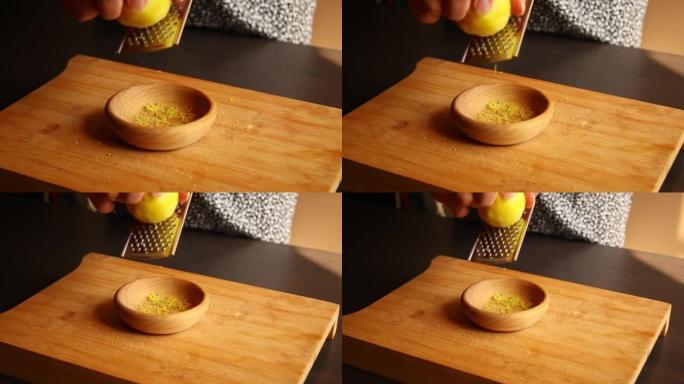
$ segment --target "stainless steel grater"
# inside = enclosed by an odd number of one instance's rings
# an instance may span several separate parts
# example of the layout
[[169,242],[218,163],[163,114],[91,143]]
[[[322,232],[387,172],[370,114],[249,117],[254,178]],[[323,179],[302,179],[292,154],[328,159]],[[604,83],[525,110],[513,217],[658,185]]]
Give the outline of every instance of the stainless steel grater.
[[118,54],[126,53],[149,52],[169,48],[179,44],[192,3],[192,0],[174,0],[167,16],[156,24],[149,27],[140,29],[136,28],[128,28],[124,37],[117,51]]
[[522,43],[534,0],[527,0],[526,13],[522,16],[511,16],[506,27],[496,34],[488,37],[483,37],[471,36],[461,60],[462,63],[496,63],[509,60],[518,56]]
[[192,193],[190,193],[186,202],[179,204],[173,216],[163,222],[155,224],[144,223],[137,221],[134,223],[125,245],[121,256],[124,258],[145,259],[150,259],[163,258],[171,256],[175,253],[192,197]]
[[525,210],[521,219],[515,224],[509,227],[501,228],[492,227],[484,223],[481,228],[469,255],[468,260],[482,263],[493,264],[509,263],[517,260],[527,229],[534,207]]

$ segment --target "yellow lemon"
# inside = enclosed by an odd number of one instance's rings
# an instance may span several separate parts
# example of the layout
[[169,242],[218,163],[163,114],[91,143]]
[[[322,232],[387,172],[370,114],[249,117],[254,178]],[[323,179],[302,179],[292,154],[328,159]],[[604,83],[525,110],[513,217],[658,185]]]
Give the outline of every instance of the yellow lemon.
[[512,197],[506,200],[501,197],[501,195],[497,195],[495,202],[490,207],[482,207],[478,209],[478,214],[482,220],[491,226],[496,227],[508,227],[520,220],[525,209],[526,201],[525,193],[515,193]]
[[478,14],[472,6],[465,17],[456,24],[465,32],[470,35],[485,37],[493,35],[502,30],[507,24],[511,15],[511,9],[510,0],[494,0],[491,8],[489,12],[483,15]]
[[171,192],[169,193],[163,193],[162,195],[155,197],[148,193],[144,193],[142,200],[137,204],[129,204],[127,208],[130,213],[137,219],[142,222],[149,223],[158,223],[167,219],[173,215],[179,200],[177,192]]
[[124,6],[118,21],[125,26],[137,28],[146,28],[155,24],[162,20],[169,12],[171,5],[171,0],[149,0],[142,10],[135,10],[129,7]]

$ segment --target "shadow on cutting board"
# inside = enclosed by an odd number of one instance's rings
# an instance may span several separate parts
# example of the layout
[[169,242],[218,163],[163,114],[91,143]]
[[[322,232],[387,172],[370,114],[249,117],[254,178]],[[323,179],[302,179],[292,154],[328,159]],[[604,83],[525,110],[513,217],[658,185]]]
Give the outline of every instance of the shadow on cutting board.
[[117,331],[126,332],[135,332],[125,324],[118,316],[111,300],[100,302],[95,309],[95,316],[99,321]]
[[108,146],[122,147],[123,145],[128,146],[115,135],[112,126],[113,123],[107,119],[103,112],[98,112],[91,115],[84,121],[83,126],[85,133],[92,138],[96,140],[98,144]]

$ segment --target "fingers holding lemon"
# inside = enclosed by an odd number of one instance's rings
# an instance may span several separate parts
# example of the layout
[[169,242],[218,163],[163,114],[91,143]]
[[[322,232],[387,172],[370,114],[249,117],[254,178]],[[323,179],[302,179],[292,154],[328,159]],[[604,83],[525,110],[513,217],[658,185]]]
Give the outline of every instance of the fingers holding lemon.
[[507,25],[511,15],[511,0],[491,0],[491,7],[488,12],[481,13],[480,7],[473,6],[469,9],[465,17],[459,21],[456,23],[466,34],[483,37],[492,36],[500,31]]
[[462,30],[471,35],[486,37],[493,35],[500,31],[506,26],[511,15],[521,16],[525,13],[527,0],[408,0],[412,10],[420,22],[429,24],[437,22],[442,16],[457,23]]
[[521,219],[527,204],[527,199],[525,193],[519,192],[509,194],[506,200],[501,194],[497,194],[494,202],[490,205],[478,208],[478,213],[480,217],[484,222],[493,227],[507,227],[513,225]]
[[127,208],[129,212],[133,216],[139,221],[147,223],[158,223],[167,219],[173,215],[179,202],[179,193],[175,192],[167,192],[165,193],[158,193],[154,194],[150,193],[145,193],[140,201],[136,204],[128,204]]
[[121,11],[118,21],[125,26],[137,28],[147,28],[159,22],[168,14],[172,4],[172,0],[148,0],[146,5],[142,9],[138,9],[128,6],[124,6]]

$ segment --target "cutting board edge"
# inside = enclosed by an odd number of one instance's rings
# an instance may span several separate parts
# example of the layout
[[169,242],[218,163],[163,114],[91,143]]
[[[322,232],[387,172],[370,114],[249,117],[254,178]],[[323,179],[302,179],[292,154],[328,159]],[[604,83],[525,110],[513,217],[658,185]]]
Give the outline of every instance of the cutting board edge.
[[409,284],[414,280],[418,279],[424,275],[429,274],[431,268],[435,267],[435,263],[443,262],[448,263],[473,263],[474,266],[481,267],[485,270],[499,269],[506,274],[512,273],[518,275],[522,274],[533,279],[552,280],[582,288],[589,288],[595,290],[599,290],[637,298],[657,303],[665,308],[664,321],[661,334],[664,336],[668,331],[672,304],[663,301],[621,292],[599,287],[582,284],[556,278],[544,276],[516,270],[503,268],[470,261],[446,255],[437,255],[431,259],[429,266],[425,270],[363,308],[343,316],[342,324],[344,332],[344,318],[359,314],[371,308],[374,304],[379,302],[396,291]]
[[[56,357],[43,354],[25,346],[13,344],[1,338],[2,334],[0,332],[0,372],[31,382],[55,384],[93,382],[109,384],[124,384],[135,383],[130,381]],[[310,297],[237,282],[180,270],[172,269],[183,274],[197,275],[212,280],[218,280],[240,285],[316,301],[320,305],[330,307],[331,311],[325,331],[320,333],[315,346],[297,382],[301,384],[305,382],[326,341],[334,339],[338,325],[340,305],[336,303]],[[102,268],[98,260],[117,259],[121,258],[106,255],[95,252],[89,252],[81,258],[79,265],[73,270],[63,276],[20,303],[4,312],[0,313],[0,317],[33,298],[81,269],[91,265],[97,268]],[[149,268],[154,268],[154,265],[132,260],[126,260],[127,264],[132,262],[145,267],[141,270],[147,274]],[[6,366],[2,363],[11,361],[3,357],[12,355],[12,361],[22,363]],[[34,370],[30,368],[35,366],[48,367],[49,369]],[[164,267],[160,271],[171,268]]]
[[[431,260],[427,269],[385,295],[358,311],[344,315],[342,320],[343,354],[343,362],[358,368],[392,379],[409,383],[414,381],[405,381],[405,377],[410,377],[416,373],[406,367],[413,364],[413,368],[425,369],[432,368],[442,369],[447,376],[440,376],[442,373],[430,378],[434,383],[452,383],[455,378],[447,375],[455,374],[464,375],[474,375],[459,370],[454,367],[449,367],[400,351],[396,351],[360,338],[350,333],[345,325],[350,323],[348,319],[363,315],[365,311],[370,311],[375,304],[380,302],[386,297],[424,275],[429,274],[431,268],[435,267],[435,263],[473,263],[485,270],[502,268],[484,264],[476,263],[445,255],[437,255]],[[650,340],[648,346],[635,367],[629,383],[635,383],[652,351],[658,339],[666,335],[669,327],[672,305],[666,302],[597,287],[580,284],[550,277],[543,276],[515,270],[509,270],[504,268],[504,272],[511,272],[517,275],[521,274],[535,278],[550,279],[575,286],[610,292],[656,302],[664,306],[665,312],[659,325]],[[458,382],[492,383],[497,381],[476,381],[479,380],[491,380],[486,378],[477,376],[473,379],[457,376]],[[400,367],[403,372],[397,373],[397,369],[384,370],[385,366],[394,367]],[[371,358],[361,358],[357,356],[365,356]],[[396,364],[399,360],[404,364]],[[421,379],[415,382],[420,383]]]
[[[335,121],[335,128],[342,137],[342,109],[304,100],[264,92],[229,84],[189,76],[126,63],[82,54],[76,54],[68,59],[63,69],[52,78],[16,100],[0,111],[0,120],[4,112],[35,94],[41,92],[49,93],[49,87],[73,70],[80,66],[86,66],[92,61],[111,63],[139,71],[161,72],[173,76],[197,81],[206,84],[219,85],[236,89],[264,97],[293,101],[300,104],[305,104],[333,112],[340,116]],[[50,162],[39,164],[33,163],[28,166],[17,163],[9,162],[0,166],[0,170],[5,170],[30,180],[36,180],[38,184],[43,183],[53,184],[59,189],[87,192],[91,190],[90,186],[97,184],[89,181],[80,181],[84,176],[77,174],[73,177],[64,177],[64,171]],[[326,168],[328,177],[324,180],[315,179],[315,186],[303,179],[299,180],[277,180],[268,190],[274,192],[288,192],[294,189],[304,192],[328,192],[335,191],[340,183],[342,175],[341,159],[336,167]],[[234,191],[254,192],[255,190],[233,182],[224,180],[217,181],[212,179],[206,182],[207,186],[216,188],[199,188],[199,191],[229,190]],[[112,180],[108,178],[106,182],[114,190],[126,190],[135,189],[141,185],[133,185],[129,183]],[[175,187],[165,182],[154,183],[153,187],[146,189],[182,189],[183,185]],[[336,150],[341,154],[342,148],[340,143],[340,148]],[[150,80],[156,82],[161,80]]]
[[39,92],[42,88],[46,87],[57,80],[66,73],[69,68],[71,61],[76,57],[85,55],[78,54],[70,58],[69,58],[63,68],[53,77],[38,86],[9,104],[4,108],[0,110],[0,118],[6,110],[12,108],[16,104],[20,103],[24,99],[28,98],[34,94]]
[[345,192],[414,192],[419,191],[442,192],[451,192],[452,190],[430,184],[420,181],[376,167],[354,159],[353,156],[343,155],[343,162],[344,172],[347,176],[342,178],[342,190]]
[[303,374],[297,384],[304,384],[309,375],[312,368],[318,358],[321,351],[324,346],[326,341],[334,339],[338,325],[339,315],[340,306],[338,305],[335,313],[330,320],[327,329],[327,334],[323,337],[321,337],[313,352],[313,358],[309,360]]
[[[599,192],[616,192],[628,189],[634,192],[658,192],[670,171],[678,153],[684,149],[684,128],[680,128],[679,136],[676,146],[678,150],[672,151],[663,167],[664,171],[651,184],[647,189],[625,188],[579,188],[578,192],[594,191]],[[426,68],[434,64],[446,63],[458,65],[466,68],[469,72],[477,74],[483,69],[449,61],[427,56],[419,60],[410,74],[390,86],[343,116],[343,127],[345,118],[352,115],[377,98],[390,91],[419,73],[424,66]],[[501,76],[517,83],[523,83],[525,79],[551,86],[560,86],[583,92],[588,92],[594,95],[605,95],[626,101],[676,110],[680,109],[647,102],[581,88],[540,79],[513,74],[500,72]],[[410,176],[395,172],[401,167],[396,167],[392,170],[387,170],[374,165],[372,161],[368,161],[367,156],[360,156],[351,155],[343,150],[343,158],[353,161],[371,168],[404,178],[413,180]],[[567,188],[531,188],[547,191],[569,192]],[[438,189],[455,190],[459,189],[436,182]],[[436,184],[428,180],[415,180],[417,182],[428,185]],[[491,83],[507,81],[503,79],[495,81],[493,79]],[[475,188],[479,190],[488,188]],[[526,190],[530,188],[517,188]]]
[[[246,287],[257,288],[259,289],[286,295],[304,298],[318,302],[330,307],[334,311],[339,311],[339,304],[324,300],[311,297],[259,286],[253,285],[231,280],[223,279],[214,276],[204,275],[193,272],[165,267],[163,267],[158,270],[162,272],[166,270],[170,270],[180,272],[184,274],[188,274],[206,279],[215,280],[218,282],[224,281]],[[116,260],[121,259],[127,262],[131,262],[143,267],[144,270],[159,267],[139,261],[131,260],[114,256],[106,255],[96,252],[90,252],[83,256],[80,265],[70,273],[76,272],[81,267],[87,264],[97,264],[94,260],[101,260],[112,259]],[[68,274],[63,277],[64,279]]]
[[[32,383],[49,384],[58,384],[67,383],[80,384],[86,382],[96,382],[104,384],[134,384],[134,382],[114,377],[102,372],[49,356],[0,340],[0,372],[9,376]],[[11,359],[6,356],[12,355]]]
[[[448,367],[417,357],[387,348],[347,335],[343,335],[342,346],[342,363],[406,384],[421,384],[425,383],[442,384],[462,383],[483,384],[499,383],[499,382]],[[435,373],[435,369],[441,372]]]
[[[578,87],[571,85],[560,83],[555,83],[551,81],[532,77],[528,77],[512,73],[498,71],[497,74],[506,78],[518,80],[531,80],[553,86],[561,86],[565,88],[569,88],[577,91],[590,93],[596,95],[605,95],[625,101],[633,102],[641,104],[662,107],[674,110],[680,111],[684,114],[684,109],[677,108],[626,97]],[[476,73],[485,69],[465,64],[444,60],[430,56],[426,56],[418,61],[415,68],[407,78],[416,73],[421,66],[429,67],[430,66],[429,62],[455,64],[466,68],[471,72]],[[682,132],[684,132],[684,124],[682,127]]]
[[677,146],[679,149],[671,153],[667,161],[666,166],[666,172],[661,175],[658,179],[654,188],[651,192],[659,192],[662,185],[672,169],[675,161],[679,154],[684,148],[684,130],[680,134],[677,144]]
[[113,62],[130,68],[134,68],[166,73],[196,80],[207,83],[224,85],[233,88],[271,97],[281,98],[285,100],[290,100],[327,109],[341,113],[341,108],[334,107],[313,102],[294,98],[275,94],[270,94],[265,92],[239,86],[228,83],[218,82],[202,78],[195,77],[188,75],[169,72],[148,67],[134,65],[119,61],[82,54],[76,54],[67,60],[67,63],[65,68],[56,78],[63,74],[70,66],[87,65],[87,63],[90,59],[107,61],[108,62]]

